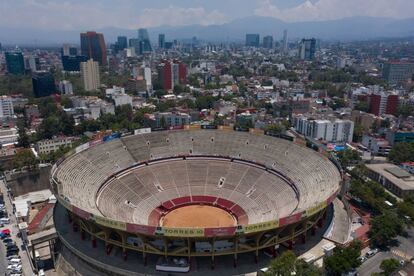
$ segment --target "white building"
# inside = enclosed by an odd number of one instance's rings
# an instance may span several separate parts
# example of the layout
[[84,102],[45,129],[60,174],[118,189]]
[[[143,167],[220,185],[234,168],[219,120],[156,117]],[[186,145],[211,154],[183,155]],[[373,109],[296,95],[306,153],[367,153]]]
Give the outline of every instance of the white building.
[[353,133],[354,127],[354,122],[347,120],[341,120],[337,119],[333,120],[316,120],[310,119],[304,116],[300,115],[293,118],[294,126],[297,131],[302,134],[311,138],[319,140],[323,140],[329,142],[345,142],[349,143],[352,142]]
[[18,141],[18,132],[16,128],[8,128],[6,129],[0,129],[0,144],[2,145],[6,144],[15,143]]
[[115,106],[128,105],[132,106],[132,97],[125,93],[125,89],[121,87],[113,86],[113,88],[106,89],[106,96],[114,100],[115,104]]
[[73,93],[73,87],[70,81],[64,80],[59,82],[59,90],[62,94],[67,95],[72,95]]
[[14,115],[14,110],[13,103],[11,98],[7,96],[1,96],[0,99],[0,118],[9,117],[13,117]]
[[55,137],[55,138],[48,140],[44,140],[37,142],[35,147],[36,151],[40,154],[47,154],[53,152],[57,150],[61,147],[71,147],[74,140],[74,138],[72,137]]
[[100,78],[99,67],[99,63],[91,59],[86,62],[81,62],[80,65],[81,73],[84,85],[84,87],[85,91],[89,91],[98,90],[100,87]]

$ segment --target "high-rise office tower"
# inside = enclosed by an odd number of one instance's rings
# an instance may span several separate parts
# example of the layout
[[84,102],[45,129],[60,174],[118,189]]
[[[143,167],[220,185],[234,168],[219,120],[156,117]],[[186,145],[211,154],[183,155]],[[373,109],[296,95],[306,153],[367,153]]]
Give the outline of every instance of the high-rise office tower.
[[25,64],[23,55],[19,50],[15,50],[15,51],[5,53],[6,65],[8,73],[16,75],[23,74],[25,73]]
[[127,48],[128,47],[127,38],[126,36],[118,36],[117,39],[117,44],[118,50],[123,50]]
[[89,91],[96,90],[100,87],[100,81],[99,66],[98,62],[97,62],[92,59],[90,59],[86,62],[81,62],[80,67],[85,91]]
[[186,84],[187,80],[187,69],[186,64],[176,60],[172,61],[166,59],[163,63],[159,64],[159,68],[158,66],[159,71],[158,73],[164,90],[170,90],[174,89],[174,86],[179,84],[184,85]]
[[268,49],[272,49],[273,47],[273,36],[269,35],[270,36],[265,36],[263,39],[263,47]]
[[141,28],[139,29],[138,30],[138,39],[141,43],[142,41],[142,51],[143,53],[147,52],[151,52],[152,51],[152,47],[150,42],[149,35],[147,29]]
[[382,75],[385,80],[391,85],[401,84],[414,79],[414,63],[410,62],[402,61],[392,61],[384,64],[383,69],[383,73]]
[[159,48],[164,49],[165,47],[165,34],[159,34],[158,39],[158,44]]
[[62,55],[65,56],[76,56],[78,51],[77,47],[73,45],[69,44],[63,44],[62,50],[60,51],[62,51]]
[[246,34],[246,46],[253,47],[259,47],[260,43],[260,35],[258,34]]
[[36,98],[37,97],[46,97],[51,95],[55,93],[56,92],[56,88],[55,81],[53,75],[49,72],[44,71],[42,72],[37,72],[33,74],[32,78],[33,92]]
[[300,59],[305,60],[312,60],[315,58],[316,48],[316,39],[312,38],[313,39],[302,39],[299,49],[299,55]]
[[87,32],[85,33],[81,33],[80,37],[81,41],[81,54],[85,56],[89,59],[94,59],[92,60],[98,61],[101,66],[106,65],[107,63],[106,47],[104,38],[103,34],[94,32]]
[[286,30],[284,30],[283,35],[283,39],[282,52],[286,54],[288,51],[288,31]]
[[26,69],[32,71],[30,72],[35,72],[40,70],[40,62],[39,57],[35,56],[29,56],[25,58],[25,65]]

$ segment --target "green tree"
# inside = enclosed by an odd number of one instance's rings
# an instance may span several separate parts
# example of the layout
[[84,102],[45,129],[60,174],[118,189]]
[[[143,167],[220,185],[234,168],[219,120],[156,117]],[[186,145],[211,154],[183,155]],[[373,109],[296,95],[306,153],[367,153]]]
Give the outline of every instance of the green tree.
[[271,132],[275,134],[280,134],[285,131],[285,129],[284,125],[280,124],[270,124],[272,125],[268,125],[265,127],[265,131],[267,131]]
[[380,248],[384,248],[388,247],[395,238],[403,232],[404,228],[403,222],[395,213],[391,212],[384,212],[383,214],[375,217],[371,220],[371,228],[369,232],[370,241],[372,245]]
[[30,170],[34,168],[38,163],[38,161],[35,156],[31,149],[24,149],[17,152],[12,161],[13,168],[20,169],[24,167],[28,167],[29,169]]
[[398,164],[405,162],[409,162],[414,161],[414,142],[409,143],[403,142],[394,145],[390,152],[388,157],[390,161],[392,161]]
[[389,259],[386,259],[381,262],[380,267],[383,271],[383,275],[390,275],[400,267],[400,264],[398,260],[393,258]]
[[361,263],[359,259],[360,256],[361,246],[360,242],[353,241],[349,247],[335,247],[333,255],[326,257],[324,261],[326,271],[328,275],[339,276],[343,273],[348,272],[360,266]]
[[290,276],[294,271],[294,267],[296,260],[297,259],[295,254],[291,251],[287,251],[282,253],[279,257],[273,260],[270,264],[269,269],[265,275]]
[[267,270],[266,275],[279,276],[289,276],[293,275],[302,276],[322,276],[322,271],[312,264],[307,264],[303,259],[297,259],[296,255],[291,251],[285,251],[277,258],[270,262],[268,272]]
[[350,149],[346,149],[346,150],[338,152],[337,156],[338,156],[340,162],[343,168],[345,168],[351,165],[355,165],[359,163],[361,160],[361,158],[358,152],[354,150]]

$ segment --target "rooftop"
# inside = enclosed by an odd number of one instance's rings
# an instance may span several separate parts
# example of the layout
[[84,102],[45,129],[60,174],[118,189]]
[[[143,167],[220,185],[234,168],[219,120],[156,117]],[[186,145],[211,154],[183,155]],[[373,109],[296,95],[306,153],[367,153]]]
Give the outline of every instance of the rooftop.
[[400,189],[405,190],[414,190],[414,176],[405,171],[401,169],[397,166],[393,164],[387,163],[383,163],[381,164],[370,164],[366,165],[368,169],[380,174],[400,188]]

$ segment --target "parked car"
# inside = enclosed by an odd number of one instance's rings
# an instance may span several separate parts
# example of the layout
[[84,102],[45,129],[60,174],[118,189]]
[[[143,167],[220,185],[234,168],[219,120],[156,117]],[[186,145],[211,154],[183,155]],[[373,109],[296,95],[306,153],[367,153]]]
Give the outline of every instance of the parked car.
[[3,243],[6,244],[10,242],[12,242],[14,241],[10,238],[5,238],[4,240],[3,238]]
[[9,250],[11,251],[7,251],[6,256],[6,257],[15,256],[18,254],[18,250]]
[[375,249],[373,249],[369,250],[366,254],[366,257],[369,258],[377,254],[379,251],[376,247]]

